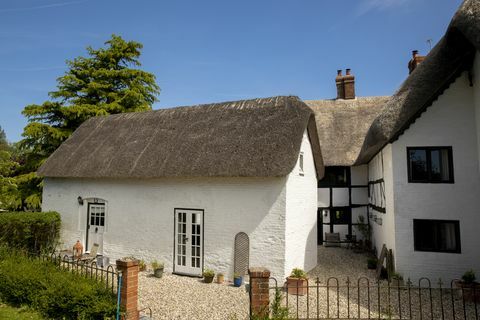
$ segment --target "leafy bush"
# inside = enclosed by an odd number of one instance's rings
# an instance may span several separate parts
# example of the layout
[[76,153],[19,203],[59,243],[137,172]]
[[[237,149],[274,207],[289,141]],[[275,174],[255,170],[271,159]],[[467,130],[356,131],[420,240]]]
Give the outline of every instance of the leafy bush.
[[305,271],[299,268],[294,268],[291,273],[290,276],[290,277],[300,279],[307,279],[307,275]]
[[58,241],[61,223],[60,215],[56,212],[4,212],[0,214],[0,245],[4,245],[11,248],[15,248],[37,253],[43,251],[48,251],[53,249]]
[[100,319],[115,315],[115,296],[101,284],[92,279],[87,279],[79,275],[59,269],[50,262],[29,257],[18,252],[0,247],[0,300],[15,306],[27,305],[38,311],[48,319]]
[[215,274],[214,270],[206,268],[203,272],[203,277],[206,278],[212,278],[216,275]]
[[163,262],[159,262],[156,260],[155,260],[151,262],[152,269],[154,270],[164,268],[164,264]]
[[470,270],[466,272],[462,275],[462,280],[467,284],[471,284],[475,282],[476,278],[475,272],[472,270]]

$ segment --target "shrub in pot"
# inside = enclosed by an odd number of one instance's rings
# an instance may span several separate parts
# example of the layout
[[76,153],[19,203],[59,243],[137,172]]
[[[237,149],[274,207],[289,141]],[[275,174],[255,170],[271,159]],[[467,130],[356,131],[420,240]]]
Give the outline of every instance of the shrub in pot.
[[215,272],[211,269],[206,268],[203,272],[203,276],[205,284],[206,283],[212,283],[215,275]]
[[298,295],[302,296],[306,294],[308,290],[308,280],[307,275],[305,271],[299,268],[294,268],[291,273],[289,277],[287,277],[287,283],[286,281],[287,290],[288,294]]
[[462,289],[461,292],[463,294],[465,301],[475,301],[476,303],[480,302],[480,283],[476,282],[476,276],[474,270],[469,270],[462,275],[462,280],[457,280],[454,282],[456,287]]
[[377,267],[378,259],[374,257],[370,258],[368,258],[367,261],[367,265],[368,269],[376,269]]
[[391,286],[397,287],[401,287],[404,286],[403,277],[402,275],[396,272],[395,272],[391,275],[390,282]]
[[235,287],[239,287],[241,286],[243,281],[243,277],[238,273],[234,273],[234,285]]
[[154,274],[155,277],[160,278],[163,276],[164,268],[164,263],[159,262],[155,260],[151,263],[151,264]]

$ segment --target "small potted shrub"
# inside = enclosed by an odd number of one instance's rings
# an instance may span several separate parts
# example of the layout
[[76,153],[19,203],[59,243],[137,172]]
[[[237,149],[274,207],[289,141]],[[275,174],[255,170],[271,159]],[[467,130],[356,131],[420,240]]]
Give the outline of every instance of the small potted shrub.
[[151,264],[154,274],[155,277],[160,278],[163,276],[164,268],[164,264],[155,260],[151,262]]
[[212,283],[215,276],[215,272],[211,269],[206,268],[203,272],[203,276],[205,284],[206,283]]
[[462,280],[455,281],[456,287],[462,289],[461,291],[464,297],[465,301],[471,301],[480,302],[480,284],[476,280],[476,276],[474,270],[469,270],[462,275]]
[[402,275],[396,272],[394,272],[391,276],[390,280],[391,286],[397,287],[401,287],[404,286],[403,277]]
[[287,290],[288,294],[298,295],[302,296],[306,294],[308,290],[308,280],[307,275],[305,271],[299,268],[294,268],[291,273],[289,277],[287,277],[287,283],[286,281]]
[[224,281],[224,274],[222,273],[218,273],[217,276],[217,282],[218,284],[222,284]]
[[238,273],[234,273],[234,285],[235,287],[239,287],[241,286],[243,281],[243,277]]
[[368,269],[373,269],[373,270],[377,268],[378,259],[374,257],[372,257],[367,259],[367,265]]

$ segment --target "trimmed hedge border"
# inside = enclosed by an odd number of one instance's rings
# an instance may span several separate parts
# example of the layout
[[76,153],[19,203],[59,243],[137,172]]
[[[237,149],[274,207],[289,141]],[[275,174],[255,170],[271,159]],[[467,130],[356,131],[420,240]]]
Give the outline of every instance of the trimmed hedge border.
[[10,248],[15,248],[25,250],[36,253],[52,251],[57,243],[60,231],[61,221],[59,213],[55,212],[0,212],[0,245],[4,245]]
[[0,300],[14,306],[28,306],[36,310],[48,319],[103,319],[115,316],[116,304],[115,295],[99,283],[92,279],[88,279],[74,273],[59,269],[52,263],[48,261],[43,261],[35,257],[28,256],[18,251],[0,247]]

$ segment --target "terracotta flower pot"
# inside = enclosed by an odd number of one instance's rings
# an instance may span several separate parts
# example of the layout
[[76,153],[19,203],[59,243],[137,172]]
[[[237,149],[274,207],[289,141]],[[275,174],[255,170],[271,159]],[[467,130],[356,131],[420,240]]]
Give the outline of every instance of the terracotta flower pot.
[[287,277],[286,285],[288,294],[295,295],[303,296],[303,295],[307,294],[308,288],[308,280],[306,279],[302,279],[290,277]]
[[222,274],[218,274],[217,277],[217,282],[218,284],[222,284],[224,281],[224,275]]

